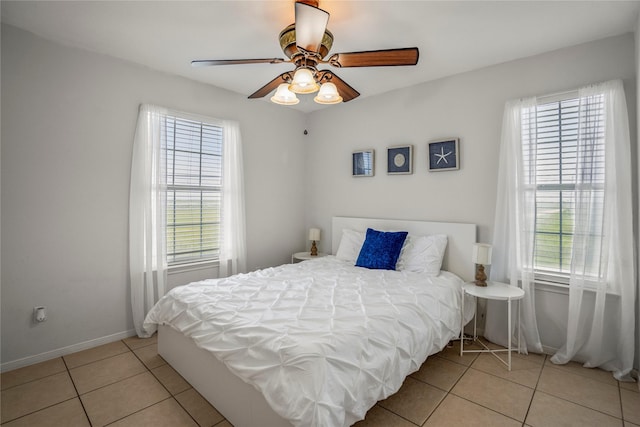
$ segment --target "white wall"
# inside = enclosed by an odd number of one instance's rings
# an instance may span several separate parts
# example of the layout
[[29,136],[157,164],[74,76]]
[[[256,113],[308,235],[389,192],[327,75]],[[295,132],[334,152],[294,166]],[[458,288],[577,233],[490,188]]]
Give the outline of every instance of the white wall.
[[[635,142],[636,102],[636,83],[633,34],[627,34],[490,67],[415,86],[392,93],[355,101],[311,114],[309,121],[308,162],[307,222],[321,227],[325,232],[330,231],[330,220],[333,215],[401,218],[478,223],[478,241],[491,243],[496,196],[499,142],[504,104],[508,100],[525,96],[542,95],[578,88],[583,85],[621,77],[624,82],[632,127],[632,137]],[[566,321],[566,295],[544,293],[538,296],[539,320],[544,323],[543,342],[552,347],[559,343],[558,331]],[[461,170],[429,173],[427,165],[427,141],[444,137],[460,137]],[[414,144],[414,174],[390,176],[386,174],[386,147],[399,144]],[[351,151],[364,148],[375,148],[375,176],[371,178],[352,178],[351,173]],[[322,241],[320,250],[327,251],[329,242]],[[428,52],[421,52],[421,60],[428,60]]]
[[[88,341],[127,333],[132,329],[128,277],[128,198],[132,144],[139,103],[153,103],[182,111],[235,120],[240,123],[244,147],[249,268],[253,269],[287,262],[292,252],[299,250],[304,238],[303,130],[306,118],[302,113],[265,102],[248,100],[240,95],[107,57],[55,44],[13,27],[2,25],[2,141],[1,169],[2,199],[2,364],[35,355],[56,355],[56,351]],[[34,325],[30,319],[35,305],[47,305],[49,317],[47,322]],[[173,285],[211,274],[211,270],[170,277]]]

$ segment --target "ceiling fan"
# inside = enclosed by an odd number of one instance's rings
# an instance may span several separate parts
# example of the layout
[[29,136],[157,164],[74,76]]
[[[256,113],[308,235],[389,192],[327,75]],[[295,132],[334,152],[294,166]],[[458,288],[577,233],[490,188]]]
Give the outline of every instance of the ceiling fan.
[[277,104],[290,105],[299,103],[295,93],[304,94],[319,91],[314,100],[322,104],[331,104],[350,101],[361,94],[330,70],[318,69],[318,65],[328,64],[336,68],[417,65],[419,53],[417,47],[342,53],[337,53],[327,56],[333,44],[333,34],[326,28],[330,14],[318,7],[318,0],[295,0],[295,22],[282,30],[279,36],[280,46],[288,59],[279,58],[211,60],[195,60],[190,63],[195,67],[206,66],[269,63],[273,64],[290,63],[295,64],[295,69],[281,74],[249,96],[250,99],[263,97],[277,89],[271,100]]

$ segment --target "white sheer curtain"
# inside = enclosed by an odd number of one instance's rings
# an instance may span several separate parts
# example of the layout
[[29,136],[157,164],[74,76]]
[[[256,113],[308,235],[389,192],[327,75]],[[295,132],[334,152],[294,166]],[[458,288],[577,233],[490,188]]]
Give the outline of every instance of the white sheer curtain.
[[220,277],[246,272],[246,242],[243,167],[242,146],[240,132],[238,123],[231,121],[224,121],[223,172],[222,230],[219,273]]
[[[130,243],[129,248],[132,311],[135,330],[139,337],[145,337],[150,334],[143,329],[143,323],[147,313],[165,293],[167,281],[166,208],[166,117],[176,114],[160,107],[143,104],[140,108],[134,143],[131,172],[129,226]],[[219,277],[246,272],[246,243],[242,146],[238,122],[214,120],[183,113],[178,114],[198,121],[215,122],[223,129],[222,204],[219,270]]]
[[145,316],[158,299],[164,295],[167,279],[166,242],[166,180],[165,161],[162,149],[166,142],[165,125],[166,110],[155,106],[142,105],[139,110],[137,126],[134,139],[131,172],[129,210],[129,244],[131,299],[134,325],[137,335],[144,338],[149,335],[142,327]]
[[[586,367],[599,367],[612,371],[617,379],[625,379],[633,367],[635,327],[634,320],[635,282],[630,151],[628,116],[622,81],[613,81],[580,89],[580,113],[577,182],[573,249],[572,253],[569,298],[569,317],[566,342],[550,361],[554,363],[565,363],[571,360],[583,362]],[[593,214],[600,211],[595,204],[602,203],[597,196],[598,187],[593,185],[597,172],[599,155],[595,146],[604,137],[605,168],[604,209],[601,214]],[[594,122],[595,112],[604,112],[602,122]]]
[[[635,326],[634,322],[635,280],[629,126],[622,81],[612,81],[579,90],[579,121],[573,242],[571,256],[567,336],[564,344],[551,359],[553,363],[565,363],[571,360],[581,361],[588,367],[599,367],[612,371],[617,379],[626,379],[633,366]],[[506,103],[500,153],[500,164],[494,235],[494,253],[490,278],[522,287],[525,291],[521,326],[528,348],[538,353],[542,351],[535,314],[534,271],[534,248],[536,180],[535,173],[536,128],[535,119],[536,98]],[[504,304],[488,304],[485,332],[487,339],[502,344],[506,343]],[[605,160],[604,200],[598,199],[597,192],[602,190],[594,178],[603,155]],[[603,108],[604,120],[593,124],[594,109]],[[597,141],[601,144],[604,137],[604,151],[597,152]]]
[[[511,101],[506,104],[503,119],[499,163],[498,188],[494,230],[492,265],[490,273],[491,280],[499,281],[523,288],[525,295],[521,303],[521,329],[523,337],[522,347],[525,352],[529,349],[535,352],[542,352],[542,346],[538,332],[535,309],[534,278],[533,260],[534,250],[536,184],[535,163],[536,137],[535,114],[537,101],[534,97],[527,99]],[[508,338],[505,326],[507,314],[506,305],[502,302],[488,301],[485,325],[485,337],[493,342],[506,345]]]

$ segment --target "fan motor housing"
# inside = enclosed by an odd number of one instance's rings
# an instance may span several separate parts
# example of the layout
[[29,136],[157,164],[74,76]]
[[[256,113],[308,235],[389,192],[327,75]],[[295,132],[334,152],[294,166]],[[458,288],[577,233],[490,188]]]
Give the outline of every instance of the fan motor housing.
[[[281,48],[286,56],[290,58],[298,52],[296,43],[295,22],[282,30],[279,36],[279,40]],[[324,58],[329,52],[333,43],[333,35],[327,28],[325,30],[318,53],[320,58]]]

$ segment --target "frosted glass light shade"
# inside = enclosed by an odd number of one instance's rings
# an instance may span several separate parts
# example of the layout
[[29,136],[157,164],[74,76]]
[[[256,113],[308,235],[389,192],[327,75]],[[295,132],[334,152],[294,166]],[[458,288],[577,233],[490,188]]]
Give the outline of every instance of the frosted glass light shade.
[[319,241],[320,239],[320,229],[316,228],[310,228],[309,231],[309,240],[312,241]]
[[342,102],[343,98],[339,94],[336,86],[332,83],[328,82],[321,85],[320,89],[317,96],[313,99],[316,103],[325,104],[334,104]]
[[479,244],[475,244],[473,249],[472,260],[475,264],[486,265],[490,265],[491,263],[492,250],[492,246],[488,244]]
[[312,73],[309,69],[305,68],[300,68],[295,72],[293,80],[289,86],[289,91],[300,94],[306,94],[316,92],[319,88],[318,84],[315,81]]
[[294,105],[299,103],[299,100],[294,93],[289,90],[289,84],[285,83],[279,85],[274,96],[271,97],[271,101],[278,104],[283,105]]

